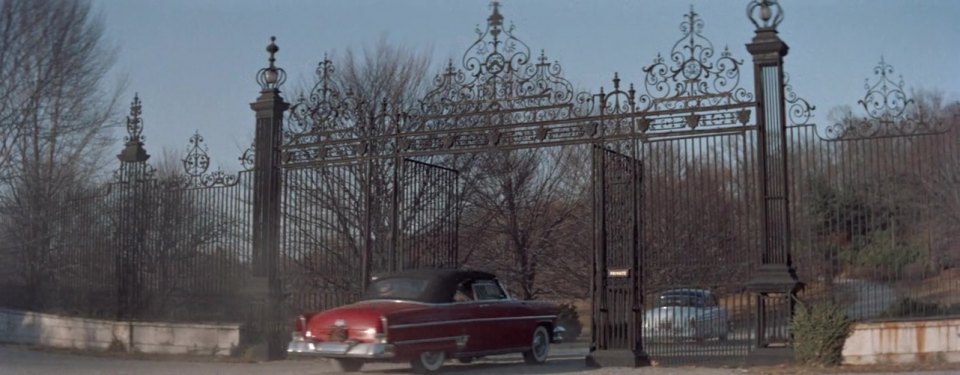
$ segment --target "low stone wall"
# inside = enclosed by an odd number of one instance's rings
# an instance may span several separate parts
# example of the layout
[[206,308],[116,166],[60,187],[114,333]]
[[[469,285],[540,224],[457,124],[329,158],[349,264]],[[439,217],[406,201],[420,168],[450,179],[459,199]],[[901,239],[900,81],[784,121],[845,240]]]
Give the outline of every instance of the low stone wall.
[[960,362],[960,319],[859,323],[854,326],[852,335],[847,339],[843,351],[844,363],[853,365],[928,362]]
[[117,350],[146,353],[213,355],[226,357],[239,344],[239,324],[197,324],[114,321],[78,318],[31,312],[4,309],[0,309],[0,342],[89,350]]

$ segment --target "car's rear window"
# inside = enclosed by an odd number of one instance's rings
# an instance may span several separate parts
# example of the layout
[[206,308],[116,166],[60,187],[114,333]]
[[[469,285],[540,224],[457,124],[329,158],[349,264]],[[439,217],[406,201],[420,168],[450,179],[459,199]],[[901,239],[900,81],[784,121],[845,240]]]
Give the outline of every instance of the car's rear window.
[[428,279],[418,278],[386,278],[372,282],[363,296],[363,300],[383,299],[421,301],[424,300],[429,281]]

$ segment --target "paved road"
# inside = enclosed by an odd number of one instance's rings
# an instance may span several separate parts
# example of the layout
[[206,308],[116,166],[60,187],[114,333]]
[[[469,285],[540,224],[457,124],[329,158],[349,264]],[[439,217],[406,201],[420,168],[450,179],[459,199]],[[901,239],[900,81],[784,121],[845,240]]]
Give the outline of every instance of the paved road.
[[[53,374],[108,375],[135,374],[139,375],[170,374],[182,375],[205,374],[243,375],[250,374],[297,375],[330,374],[337,373],[332,365],[322,360],[292,360],[261,363],[210,362],[167,360],[147,360],[129,359],[110,356],[94,356],[32,350],[27,348],[12,346],[0,346],[0,374]],[[568,348],[558,347],[544,366],[525,366],[518,355],[493,357],[468,365],[461,365],[448,361],[444,373],[462,375],[485,374],[588,374],[598,375],[617,374],[666,374],[721,375],[743,374],[743,371],[718,369],[669,369],[665,368],[627,369],[592,369],[585,366],[583,358],[584,350],[580,347]],[[363,374],[403,374],[409,372],[409,367],[401,364],[372,364],[364,367]]]
[[[17,346],[0,346],[0,375],[43,374],[113,375],[140,374],[145,375],[164,374],[187,375],[245,375],[249,374],[296,375],[330,374],[337,373],[331,365],[321,360],[292,360],[262,363],[245,363],[205,361],[132,359],[113,356],[71,354],[60,352],[39,351]],[[638,369],[620,368],[593,369],[585,367],[582,347],[560,347],[556,348],[547,364],[540,366],[528,366],[523,364],[519,356],[498,356],[468,365],[462,365],[449,362],[443,373],[458,375],[491,374],[503,375],[510,374],[570,374],[609,375],[632,374],[669,375],[737,375],[765,373],[764,369],[756,370],[683,367],[679,368],[642,368]],[[384,375],[408,373],[409,367],[397,364],[372,364],[364,367],[362,374],[377,374]],[[956,374],[956,370],[915,373],[926,375],[939,375]]]

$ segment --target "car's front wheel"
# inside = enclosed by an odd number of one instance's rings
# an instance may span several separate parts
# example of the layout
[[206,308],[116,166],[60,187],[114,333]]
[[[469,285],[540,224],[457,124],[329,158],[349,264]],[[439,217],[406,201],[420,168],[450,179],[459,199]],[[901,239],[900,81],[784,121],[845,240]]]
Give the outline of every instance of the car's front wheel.
[[538,326],[533,334],[530,350],[523,352],[523,357],[526,364],[543,364],[546,360],[549,352],[550,336],[545,326]]
[[359,372],[363,365],[363,362],[360,360],[352,358],[340,358],[335,360],[337,366],[341,372]]
[[418,374],[424,374],[434,372],[441,368],[445,359],[445,354],[442,352],[424,352],[410,362],[414,372]]

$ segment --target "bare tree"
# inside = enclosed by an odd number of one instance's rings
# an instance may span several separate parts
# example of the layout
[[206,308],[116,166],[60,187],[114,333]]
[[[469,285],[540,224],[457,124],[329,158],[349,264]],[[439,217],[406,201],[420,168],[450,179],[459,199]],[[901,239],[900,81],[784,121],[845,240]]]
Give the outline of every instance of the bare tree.
[[[543,281],[538,279],[539,272],[544,270],[544,264],[551,264],[549,258],[558,255],[553,253],[564,246],[563,241],[578,233],[589,233],[589,228],[571,228],[569,224],[575,221],[575,213],[581,211],[582,186],[575,183],[574,173],[582,167],[582,160],[575,157],[577,148],[559,148],[551,150],[528,150],[486,154],[481,156],[472,172],[479,174],[470,181],[464,196],[467,201],[464,215],[467,222],[464,228],[473,239],[462,244],[470,257],[468,264],[498,271],[519,293],[522,298],[529,299],[554,292],[554,287],[544,288]],[[579,250],[589,252],[589,247]]]
[[0,88],[0,166],[7,177],[0,180],[0,204],[8,209],[3,250],[20,266],[19,278],[30,288],[37,290],[59,270],[50,266],[56,257],[61,256],[66,247],[51,240],[55,225],[56,210],[65,199],[84,190],[83,186],[95,176],[96,161],[102,157],[108,137],[107,129],[113,122],[119,88],[105,88],[106,74],[114,63],[114,54],[104,46],[102,20],[92,15],[90,3],[85,1],[24,1],[9,0],[0,2],[0,69],[4,76]]
[[[391,228],[393,203],[390,197],[395,187],[393,174],[398,162],[391,158],[344,165],[321,166],[287,172],[285,182],[288,186],[285,213],[288,224],[284,238],[287,257],[281,266],[289,271],[287,276],[297,278],[297,284],[314,286],[309,301],[292,301],[317,307],[341,304],[349,301],[349,295],[359,293],[358,287],[363,266],[360,262],[368,245],[374,258],[368,261],[376,271],[387,269],[387,258],[394,235]],[[329,131],[337,133],[331,137],[362,138],[395,133],[402,124],[394,115],[403,112],[417,101],[424,90],[429,63],[427,53],[392,45],[382,38],[377,44],[360,52],[350,50],[335,64],[327,60],[320,62],[314,87],[299,95],[300,99],[295,101],[288,127],[295,133],[306,134]],[[377,153],[384,153],[391,145],[380,142],[369,145]]]

